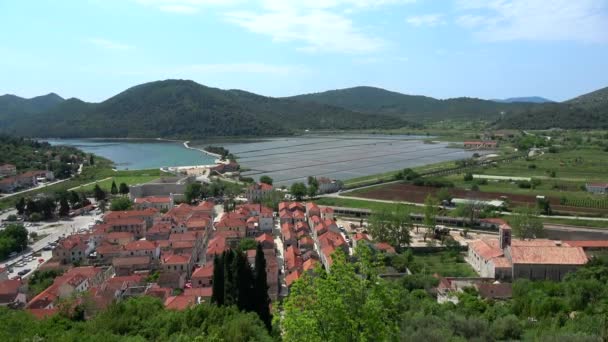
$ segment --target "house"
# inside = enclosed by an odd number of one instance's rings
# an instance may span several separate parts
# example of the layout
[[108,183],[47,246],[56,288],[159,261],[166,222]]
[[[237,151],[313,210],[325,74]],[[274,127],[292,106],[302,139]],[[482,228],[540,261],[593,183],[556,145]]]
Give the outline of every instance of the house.
[[272,185],[267,184],[263,183],[255,183],[247,188],[245,194],[246,199],[247,198],[248,202],[254,202],[259,201],[270,195],[272,193],[273,189]]
[[20,279],[16,279],[14,280],[4,280],[0,281],[0,306],[15,306],[17,307],[26,304],[26,293],[24,285]]
[[89,253],[93,251],[93,247],[89,243],[87,235],[79,234],[74,234],[60,240],[57,245],[52,251],[52,255],[54,259],[59,261],[64,264],[68,264],[80,262],[88,257]]
[[263,249],[273,249],[275,248],[274,239],[270,234],[265,233],[256,238],[256,242],[260,244],[261,244]]
[[343,182],[339,180],[331,179],[324,177],[317,177],[318,189],[317,193],[322,194],[337,192],[341,190],[343,186]]
[[334,209],[330,207],[322,207],[321,210],[321,219],[329,219],[334,220]]
[[368,234],[362,233],[356,233],[353,237],[352,242],[353,240],[353,248],[357,248],[356,247],[359,243],[363,241],[366,242],[370,242],[371,240]]
[[121,257],[124,251],[121,245],[111,244],[106,242],[96,247],[95,251],[96,255],[96,262],[103,264],[111,264],[114,258]]
[[493,149],[497,148],[498,142],[494,140],[473,140],[471,141],[465,141],[464,144],[464,148],[467,149]]
[[173,289],[178,288],[183,289],[185,285],[186,281],[187,274],[185,272],[177,271],[172,271],[162,270],[159,275],[157,282],[158,285],[164,288],[169,288]]
[[2,192],[9,193],[14,191],[20,188],[27,188],[32,187],[38,184],[35,176],[29,173],[25,173],[20,175],[12,176],[0,179],[0,191]]
[[441,278],[437,287],[437,299],[438,303],[442,303],[451,302],[458,305],[458,294],[463,292],[467,288],[473,288],[477,290],[480,297],[484,299],[501,300],[511,299],[512,295],[512,287],[510,283],[496,283],[494,278],[477,278],[471,277],[465,278],[448,277],[444,278]]
[[173,254],[161,257],[161,263],[162,269],[168,272],[174,271],[179,273],[186,274],[186,277],[190,277],[193,267],[194,263],[192,255],[186,254],[179,255]]
[[588,183],[585,185],[587,192],[588,192],[596,194],[608,194],[608,183]]
[[310,236],[306,235],[305,235],[298,239],[298,247],[301,252],[314,250],[314,241]]
[[198,268],[193,272],[191,282],[193,288],[208,287],[212,286],[213,282],[214,265],[213,262],[209,262],[207,265]]
[[172,208],[174,203],[173,196],[169,195],[170,196],[155,196],[139,197],[134,199],[134,208],[137,210],[142,210],[150,208],[154,208],[160,211],[167,211]]
[[124,251],[123,256],[147,256],[154,260],[158,259],[160,255],[160,247],[156,243],[152,241],[143,240],[134,241],[130,242],[124,246]]
[[26,308],[31,309],[54,309],[57,300],[71,296],[74,292],[83,292],[88,290],[92,286],[97,286],[103,283],[111,274],[111,269],[103,269],[103,268],[87,266],[88,267],[79,267],[71,268],[62,275],[55,278],[53,284],[33,298],[27,303]]
[[212,262],[215,256],[220,255],[225,251],[230,249],[230,246],[226,242],[226,236],[221,234],[216,236],[209,240],[206,252],[206,258],[207,262]]
[[290,246],[285,250],[284,257],[285,270],[287,274],[294,272],[297,270],[301,269],[303,262],[300,251],[294,246]]
[[347,256],[349,253],[348,245],[341,234],[331,231],[327,231],[327,232],[317,237],[317,243],[319,252],[319,256],[323,265],[325,266],[326,270],[329,270],[333,262],[332,256],[337,249],[341,249]]
[[152,241],[163,240],[168,240],[172,230],[172,224],[168,222],[157,222],[150,228],[146,232],[145,236],[146,240]]
[[173,310],[182,311],[201,303],[200,297],[189,295],[189,296],[184,294],[177,296],[172,296],[167,298],[164,303],[165,308],[169,310]]
[[145,236],[146,230],[146,224],[145,220],[140,218],[134,217],[121,217],[123,218],[109,219],[105,220],[105,223],[110,226],[112,231],[117,232],[128,232],[134,234],[135,238],[139,239]]
[[387,254],[396,254],[395,248],[385,242],[380,242],[373,245],[376,250],[383,252]]
[[124,245],[125,245],[135,240],[135,237],[133,233],[129,232],[111,232],[106,234],[103,240],[111,244]]
[[313,216],[319,216],[319,218],[321,214],[320,209],[314,202],[309,202],[307,203],[306,204],[306,214],[308,218],[312,217]]
[[32,171],[28,171],[20,175],[21,176],[27,178],[32,178],[35,180],[34,185],[35,185],[39,182],[52,181],[56,178],[54,178],[54,174],[52,171],[44,170],[34,170]]
[[130,275],[137,271],[150,270],[152,265],[150,256],[129,256],[125,257],[118,257],[113,259],[112,262],[116,275],[121,276],[125,276]]
[[293,224],[289,223],[283,223],[281,226],[281,237],[282,241],[286,248],[292,245],[296,244],[296,242],[297,242],[295,233],[293,229]]
[[14,176],[17,174],[17,170],[15,165],[6,163],[0,165],[0,177],[13,176]]
[[303,262],[303,271],[308,272],[314,270],[319,264],[318,260],[314,258],[310,258]]
[[108,223],[113,220],[127,218],[141,219],[141,220],[145,221],[145,229],[150,228],[154,223],[154,219],[159,216],[159,210],[152,208],[149,208],[141,210],[117,211],[110,211],[104,215],[104,222]]
[[215,229],[219,232],[232,231],[238,232],[239,236],[243,237],[246,236],[247,223],[244,216],[236,213],[224,213],[219,220],[215,225]]
[[499,239],[483,239],[470,242],[467,260],[476,271],[483,277],[508,280],[514,280],[522,278],[533,280],[548,280],[559,281],[563,279],[565,275],[576,270],[588,262],[588,258],[582,248],[570,246],[559,241],[545,239],[523,240],[516,239],[512,240],[511,235],[511,227],[505,224],[499,227]]

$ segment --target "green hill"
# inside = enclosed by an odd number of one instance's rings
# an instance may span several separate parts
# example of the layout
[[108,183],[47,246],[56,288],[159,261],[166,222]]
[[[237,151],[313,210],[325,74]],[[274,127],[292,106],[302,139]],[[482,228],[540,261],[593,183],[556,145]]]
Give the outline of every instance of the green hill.
[[570,129],[608,129],[608,87],[559,103],[555,103],[545,104],[519,112],[510,112],[496,122],[496,126],[502,128],[541,129],[557,128]]
[[316,103],[341,107],[354,111],[366,113],[384,114],[416,122],[436,121],[449,119],[458,120],[486,120],[491,121],[497,119],[502,111],[519,110],[536,106],[531,103],[501,103],[493,101],[465,97],[442,100],[424,96],[407,95],[378,88],[364,86],[295,96],[287,98],[307,103]]
[[307,129],[338,129],[391,128],[407,126],[408,122],[392,117],[359,113],[336,107],[318,104],[305,104],[295,100],[271,98],[239,90],[224,90],[203,86],[192,81],[180,80],[168,80],[142,84],[131,88],[101,103],[88,103],[75,99],[69,99],[42,113],[30,113],[18,117],[14,116],[2,128],[5,132],[25,136],[66,137],[166,137],[197,138],[209,136],[239,136],[280,135]]

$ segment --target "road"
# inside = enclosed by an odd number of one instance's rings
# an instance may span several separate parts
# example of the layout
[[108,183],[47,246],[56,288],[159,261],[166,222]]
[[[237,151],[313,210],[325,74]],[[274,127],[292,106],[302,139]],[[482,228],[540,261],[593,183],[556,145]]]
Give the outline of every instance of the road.
[[[24,277],[29,276],[39,265],[38,259],[42,258],[45,261],[51,258],[53,252],[49,251],[42,251],[42,249],[50,243],[55,241],[64,236],[75,233],[81,229],[88,229],[90,224],[94,224],[96,220],[101,219],[101,215],[84,215],[65,220],[61,220],[50,222],[46,222],[39,225],[32,225],[25,228],[30,232],[35,232],[41,235],[46,235],[45,237],[28,246],[27,250],[13,258],[8,259],[3,261],[3,266],[12,266],[13,270],[9,275],[11,278],[17,275],[18,272],[25,269],[31,269]],[[15,264],[23,260],[24,256],[29,256],[34,252],[40,252],[42,256],[33,258],[30,260],[26,261],[24,265],[16,266]],[[15,212],[11,212],[2,214],[7,216]]]
[[4,194],[1,198],[2,199],[8,198],[26,193],[32,191],[42,189],[46,187],[64,182],[71,179],[72,178],[67,178],[57,181],[53,182],[43,183],[35,187],[29,188],[25,190],[20,191],[8,194]]
[[280,283],[279,297],[283,298],[288,295],[288,289],[285,282],[284,256],[284,246],[281,237],[280,222],[275,224],[273,232],[275,245],[277,249],[277,261],[280,267],[279,276],[279,285]]

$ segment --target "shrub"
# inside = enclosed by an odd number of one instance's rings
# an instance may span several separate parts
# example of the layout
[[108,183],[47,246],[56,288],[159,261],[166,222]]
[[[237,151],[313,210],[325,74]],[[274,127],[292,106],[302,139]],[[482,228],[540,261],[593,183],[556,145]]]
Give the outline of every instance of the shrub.
[[466,173],[464,176],[463,180],[467,182],[471,181],[473,180],[473,176],[472,173]]
[[529,164],[528,167],[528,169],[536,169],[536,165],[534,164]]
[[517,182],[519,188],[526,189],[530,189],[532,186],[531,182],[527,181],[521,181]]

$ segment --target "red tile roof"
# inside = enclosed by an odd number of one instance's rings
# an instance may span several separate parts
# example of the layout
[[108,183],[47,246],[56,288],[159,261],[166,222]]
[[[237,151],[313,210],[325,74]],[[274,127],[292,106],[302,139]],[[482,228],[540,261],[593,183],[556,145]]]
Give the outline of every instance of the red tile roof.
[[564,245],[567,245],[571,247],[593,248],[608,248],[608,240],[587,240],[583,241],[563,241]]
[[203,287],[199,288],[186,288],[184,291],[183,295],[188,296],[192,296],[201,297],[207,299],[211,298],[212,296],[213,288],[211,287]]
[[306,271],[314,269],[319,263],[316,259],[310,258],[304,262],[303,265],[303,270]]
[[298,270],[295,271],[289,274],[285,277],[286,285],[289,287],[297,280],[300,278],[301,274],[302,273]]
[[133,256],[129,257],[119,257],[113,258],[112,263],[115,267],[119,266],[148,265],[150,264],[150,257],[148,256]]
[[375,244],[376,248],[390,254],[395,254],[396,252],[394,248],[392,246],[385,242],[380,242]]
[[511,246],[511,259],[513,264],[540,264],[563,265],[583,265],[587,263],[588,259],[582,248],[576,247],[517,247]]
[[146,196],[148,197],[143,197],[135,198],[134,202],[135,204],[146,203],[170,203],[171,201],[171,197],[169,196]]
[[165,308],[171,310],[184,310],[192,306],[197,305],[197,296],[187,296],[183,294],[179,296],[172,296],[167,298],[164,303]]
[[478,240],[470,242],[468,246],[471,249],[478,255],[485,260],[489,260],[496,257],[503,256],[504,252],[498,246],[498,239],[485,239],[483,240]]
[[46,309],[40,309],[28,308],[30,309],[26,309],[26,311],[33,315],[35,318],[40,320],[48,318],[57,314],[59,310],[58,308]]
[[211,262],[206,265],[202,267],[197,268],[192,274],[192,278],[200,278],[198,277],[204,278],[208,278],[213,276],[214,268],[214,266],[212,262]]
[[187,254],[184,254],[178,255],[173,254],[163,258],[163,264],[185,264],[189,263],[191,259],[191,255]]
[[274,239],[271,234],[264,233],[256,238],[256,241],[259,243],[267,242],[273,244],[274,244]]
[[136,240],[138,241],[133,241],[126,244],[124,248],[129,251],[151,250],[155,250],[157,246],[155,242],[144,240]]

